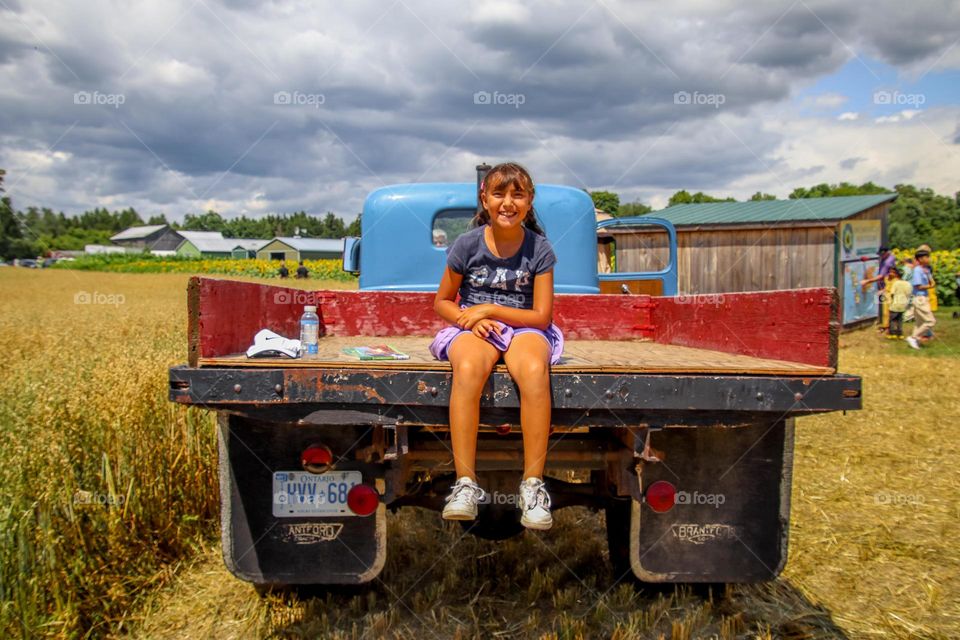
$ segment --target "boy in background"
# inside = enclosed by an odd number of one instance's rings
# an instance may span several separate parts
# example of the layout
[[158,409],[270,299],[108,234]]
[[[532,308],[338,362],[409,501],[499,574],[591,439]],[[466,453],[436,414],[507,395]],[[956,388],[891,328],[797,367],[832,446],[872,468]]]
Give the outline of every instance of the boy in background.
[[929,339],[925,334],[935,326],[936,320],[930,306],[930,291],[935,285],[928,269],[931,254],[926,250],[920,249],[914,254],[917,264],[912,276],[913,294],[912,308],[914,312],[915,322],[915,327],[911,336],[907,338],[908,344],[915,349],[921,349],[921,343],[926,343]]
[[890,313],[888,339],[904,339],[902,328],[904,314],[910,302],[912,291],[911,283],[901,279],[901,272],[899,268],[895,267],[890,270],[890,278],[886,292]]

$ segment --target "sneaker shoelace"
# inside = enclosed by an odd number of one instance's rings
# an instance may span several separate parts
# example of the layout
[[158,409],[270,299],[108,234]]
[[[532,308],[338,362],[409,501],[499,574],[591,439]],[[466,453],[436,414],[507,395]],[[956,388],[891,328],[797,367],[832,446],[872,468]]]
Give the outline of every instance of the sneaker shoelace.
[[453,487],[451,494],[446,498],[445,502],[451,502],[458,499],[461,493],[467,492],[466,498],[471,499],[479,503],[483,501],[485,494],[484,490],[482,488],[475,484],[463,482],[464,483],[458,482]]
[[551,501],[549,495],[546,490],[543,482],[531,485],[524,482],[522,488],[522,493],[525,509],[529,511],[539,506],[545,509],[549,509],[551,505]]

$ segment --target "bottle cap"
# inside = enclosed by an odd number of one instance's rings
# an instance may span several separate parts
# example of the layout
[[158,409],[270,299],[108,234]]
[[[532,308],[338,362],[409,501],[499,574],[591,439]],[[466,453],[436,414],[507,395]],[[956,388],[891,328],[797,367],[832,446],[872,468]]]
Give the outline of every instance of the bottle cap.
[[306,305],[304,308],[305,312],[316,312],[316,306],[314,305]]

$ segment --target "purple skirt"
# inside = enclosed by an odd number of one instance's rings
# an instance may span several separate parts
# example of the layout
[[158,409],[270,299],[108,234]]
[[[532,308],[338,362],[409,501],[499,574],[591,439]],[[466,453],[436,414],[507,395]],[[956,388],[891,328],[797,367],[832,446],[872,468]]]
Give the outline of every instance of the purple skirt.
[[[545,331],[533,328],[515,328],[500,322],[501,335],[491,331],[485,339],[501,352],[506,352],[514,336],[524,333],[536,333],[542,336],[548,343],[550,347],[550,364],[557,364],[562,356],[564,341],[562,331],[552,322]],[[439,331],[429,347],[430,352],[439,360],[448,360],[448,350],[453,341],[463,333],[471,333],[471,331],[455,325],[443,329]]]

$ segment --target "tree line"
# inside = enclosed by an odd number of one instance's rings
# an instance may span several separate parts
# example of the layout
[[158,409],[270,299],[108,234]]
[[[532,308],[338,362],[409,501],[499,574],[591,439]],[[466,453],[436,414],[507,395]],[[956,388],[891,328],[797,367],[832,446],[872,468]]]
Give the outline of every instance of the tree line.
[[[108,244],[111,236],[131,226],[166,224],[177,230],[218,231],[229,238],[265,238],[297,235],[316,238],[337,238],[360,235],[360,216],[348,224],[331,211],[320,217],[301,211],[290,214],[272,214],[259,218],[239,217],[226,219],[215,210],[200,214],[187,213],[182,223],[169,223],[163,214],[143,218],[133,207],[111,212],[105,208],[97,208],[72,217],[46,208],[28,207],[25,211],[15,210],[9,196],[3,194],[4,169],[0,171],[0,259],[37,257],[54,250],[82,250],[86,244]],[[819,184],[808,188],[798,187],[789,194],[789,199],[896,193],[900,195],[890,208],[888,232],[889,242],[893,247],[912,248],[924,242],[936,249],[952,249],[960,246],[960,192],[953,197],[936,194],[930,188],[920,188],[907,184],[896,185],[893,190],[869,182],[859,185],[842,182],[838,184]],[[638,216],[652,213],[652,207],[639,201],[621,204],[619,195],[609,191],[590,191],[596,207],[616,217]],[[715,202],[735,202],[733,198],[716,197],[705,193],[679,190],[670,197],[668,205]],[[777,199],[772,194],[756,192],[749,201]]]
[[[34,258],[55,250],[82,250],[86,244],[110,244],[109,238],[119,232],[132,226],[169,224],[174,230],[203,231],[218,231],[228,238],[259,238],[268,239],[278,236],[295,236],[318,238],[339,238],[352,235],[360,236],[359,216],[349,224],[330,211],[323,217],[313,216],[303,211],[282,215],[269,215],[262,218],[241,217],[226,219],[218,212],[212,210],[202,214],[187,214],[182,223],[169,223],[163,214],[151,216],[145,220],[133,207],[115,211],[97,208],[72,217],[46,208],[28,207],[25,211],[15,210],[9,196],[4,195],[0,200],[0,258],[7,260],[15,258]],[[4,170],[0,169],[0,193],[3,193]]]
[[[888,219],[888,242],[895,248],[913,248],[924,243],[930,244],[935,250],[960,248],[960,191],[952,197],[937,194],[930,188],[919,188],[909,184],[900,184],[891,189],[869,182],[859,185],[842,182],[838,184],[820,184],[807,188],[799,187],[790,192],[789,199],[832,197],[894,193],[899,195],[890,208]],[[638,201],[621,205],[618,194],[608,191],[594,191],[590,193],[596,207],[616,217],[638,216],[652,212],[652,207]],[[684,189],[673,194],[668,201],[668,206],[716,202],[737,202],[733,197],[720,198],[702,192],[690,193]],[[775,200],[776,196],[757,191],[747,201]]]

